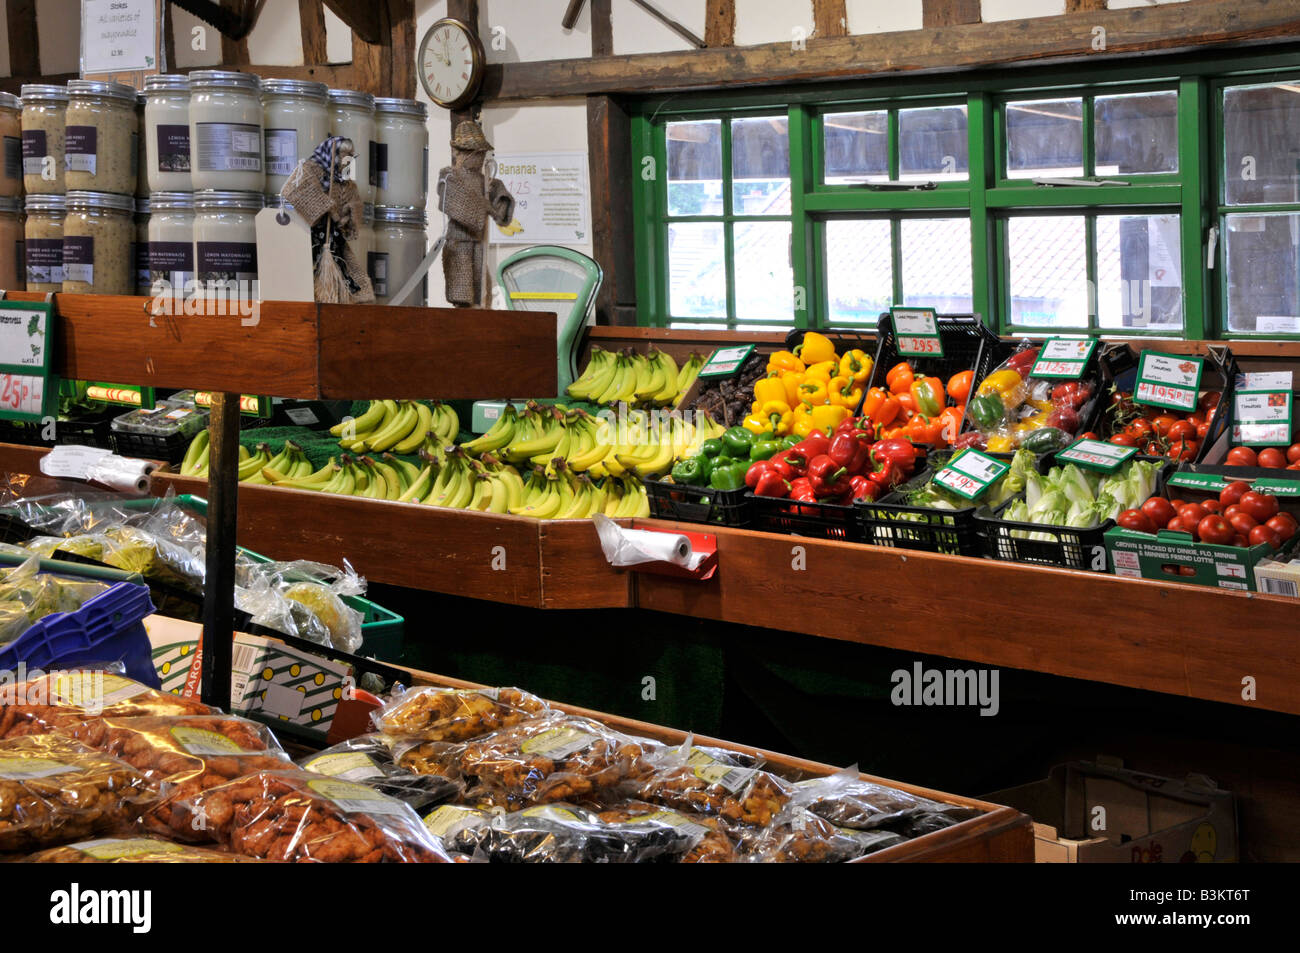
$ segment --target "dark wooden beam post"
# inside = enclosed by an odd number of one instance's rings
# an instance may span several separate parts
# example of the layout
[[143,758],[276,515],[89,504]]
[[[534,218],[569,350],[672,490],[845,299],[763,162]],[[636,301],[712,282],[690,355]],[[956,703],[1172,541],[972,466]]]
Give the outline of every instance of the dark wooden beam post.
[[1085,12],[1093,12],[1107,10],[1107,5],[1106,0],[1066,0],[1065,13],[1067,14]]
[[9,68],[11,76],[28,76],[35,77],[40,75],[38,31],[35,0],[7,0],[6,9],[10,64]]
[[299,14],[304,61],[305,65],[322,65],[328,63],[328,54],[324,0],[299,0]]
[[707,47],[729,47],[734,45],[735,23],[735,0],[706,0],[705,39]]
[[239,455],[240,395],[228,393],[213,393],[210,411],[211,446],[209,475],[203,620],[201,697],[204,703],[229,712],[233,650],[235,563]]
[[[981,0],[922,0],[923,27],[938,27],[981,22]],[[1105,0],[1101,0],[1104,6]]]
[[814,38],[834,37],[847,35],[847,17],[845,0],[813,0],[814,26]]
[[[249,65],[250,57],[247,37],[237,41],[221,34],[221,45],[222,65],[229,66]],[[237,16],[241,11],[243,4],[238,0],[221,0],[221,6],[232,10]]]
[[612,23],[612,5],[611,0],[591,0],[590,7],[590,19],[593,56],[608,56],[614,54]]

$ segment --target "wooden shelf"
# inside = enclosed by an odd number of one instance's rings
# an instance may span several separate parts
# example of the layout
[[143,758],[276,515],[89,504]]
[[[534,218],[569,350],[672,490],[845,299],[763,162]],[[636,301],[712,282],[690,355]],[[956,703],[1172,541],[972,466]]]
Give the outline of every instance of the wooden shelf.
[[[330,305],[299,302],[260,302],[256,317],[224,316],[152,316],[149,297],[55,294],[59,318],[55,346],[55,371],[64,378],[308,399],[474,399],[500,397],[504,390],[537,397],[556,395],[556,342],[554,314],[497,310],[413,308],[372,305]],[[11,300],[44,300],[40,293],[12,293]]]

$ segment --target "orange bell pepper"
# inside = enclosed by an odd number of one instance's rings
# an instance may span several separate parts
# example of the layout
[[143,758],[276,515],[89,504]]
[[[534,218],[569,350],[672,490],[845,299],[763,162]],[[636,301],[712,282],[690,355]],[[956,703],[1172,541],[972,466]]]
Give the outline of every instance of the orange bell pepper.
[[901,362],[890,369],[886,376],[886,385],[892,393],[897,394],[907,392],[910,388],[914,378],[914,372],[909,362]]
[[904,429],[904,436],[909,436],[913,443],[922,443],[939,446],[942,439],[943,424],[939,418],[918,414],[909,423]]
[[947,395],[960,404],[964,404],[968,398],[973,384],[973,370],[966,370],[953,375],[949,380],[947,386]]
[[964,408],[947,407],[938,415],[941,425],[942,445],[952,444],[960,433],[964,414]]
[[917,410],[929,416],[937,416],[947,403],[942,381],[936,377],[914,377],[909,392],[917,406]]
[[902,409],[897,398],[892,395],[884,394],[882,389],[877,388],[885,397],[870,415],[865,413],[865,406],[863,416],[869,416],[874,424],[886,427],[894,425],[900,421]]
[[915,415],[918,411],[915,399],[910,392],[905,391],[895,393],[896,398],[901,406],[903,413],[909,418]]
[[878,387],[874,387],[867,390],[860,412],[860,416],[874,419],[877,410],[882,406],[889,395],[883,388]]

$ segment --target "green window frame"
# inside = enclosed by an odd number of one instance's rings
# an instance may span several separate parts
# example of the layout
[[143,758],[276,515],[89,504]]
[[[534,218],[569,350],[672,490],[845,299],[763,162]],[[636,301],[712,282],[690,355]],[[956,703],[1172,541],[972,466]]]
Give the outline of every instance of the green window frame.
[[[668,313],[667,176],[665,122],[719,118],[726,130],[732,117],[785,113],[788,119],[791,190],[791,261],[795,293],[794,328],[827,326],[826,224],[838,218],[885,218],[891,222],[894,295],[901,296],[900,222],[909,217],[970,216],[973,308],[998,333],[1083,333],[1130,337],[1145,335],[1197,339],[1236,337],[1300,338],[1298,333],[1228,333],[1224,246],[1225,216],[1244,209],[1223,204],[1223,89],[1228,86],[1300,81],[1300,45],[1212,59],[1190,55],[1162,56],[1137,64],[1109,62],[1094,68],[1033,68],[991,79],[977,74],[796,87],[774,93],[767,90],[648,99],[633,104],[634,204],[639,324],[653,326],[688,323],[730,328],[752,322],[734,311],[734,264],[727,241],[728,314],[717,322]],[[1096,279],[1096,215],[1177,213],[1183,328],[1098,327],[1098,314],[1089,314],[1089,328],[1011,324],[1007,223],[1019,215],[1076,215],[1085,217],[1088,278]],[[1152,91],[1177,92],[1178,172],[1108,175],[1130,183],[1124,186],[1042,187],[1006,175],[1005,103],[1024,100],[1082,97],[1084,177],[1095,173],[1094,139],[1091,130],[1097,96]],[[831,113],[888,109],[889,178],[898,178],[898,112],[903,109],[954,104],[966,105],[968,137],[968,180],[940,181],[927,191],[890,191],[822,181],[824,117]],[[1247,211],[1300,211],[1300,192],[1294,204],[1249,207]],[[1206,256],[1211,225],[1219,227],[1218,249],[1212,261]],[[730,153],[724,154],[724,197],[730,202]],[[729,231],[737,216],[720,216]]]

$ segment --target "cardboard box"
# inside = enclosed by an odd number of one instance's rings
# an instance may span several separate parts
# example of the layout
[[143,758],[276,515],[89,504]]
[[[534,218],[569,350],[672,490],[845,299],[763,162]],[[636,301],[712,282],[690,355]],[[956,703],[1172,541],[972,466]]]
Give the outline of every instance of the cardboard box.
[[1253,547],[1242,547],[1196,542],[1187,534],[1160,530],[1156,536],[1116,527],[1105,533],[1104,537],[1114,573],[1118,576],[1219,587],[1227,589],[1256,591],[1255,568],[1259,561],[1274,554],[1266,542]]
[[1054,767],[1047,779],[987,795],[986,800],[1016,808],[1034,818],[1036,862],[1046,863],[1232,863],[1238,860],[1238,838],[1235,797],[1202,775],[1190,774],[1181,781],[1150,775],[1103,763],[1072,762]]
[[1267,558],[1258,562],[1255,568],[1256,591],[1264,594],[1285,596],[1292,598],[1300,598],[1300,560],[1284,561]]

